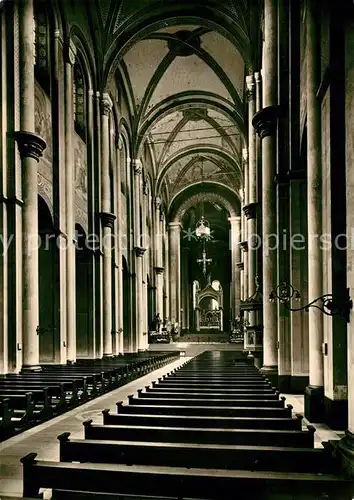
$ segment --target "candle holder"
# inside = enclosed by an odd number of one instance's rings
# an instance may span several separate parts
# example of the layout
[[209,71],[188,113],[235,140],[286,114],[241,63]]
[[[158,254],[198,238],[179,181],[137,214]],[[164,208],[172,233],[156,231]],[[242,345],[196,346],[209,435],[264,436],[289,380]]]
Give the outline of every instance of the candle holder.
[[295,308],[289,305],[292,299],[300,302],[301,296],[300,292],[289,283],[287,282],[283,282],[277,286],[274,291],[271,291],[269,295],[269,300],[272,302],[278,301],[283,304],[286,309],[292,312],[304,311],[308,312],[311,307],[318,309],[323,313],[329,316],[343,316],[349,324],[350,312],[353,307],[353,302],[349,294],[349,288],[347,288],[345,294],[342,296],[336,296],[332,294],[325,294],[313,300],[307,304],[301,307]]

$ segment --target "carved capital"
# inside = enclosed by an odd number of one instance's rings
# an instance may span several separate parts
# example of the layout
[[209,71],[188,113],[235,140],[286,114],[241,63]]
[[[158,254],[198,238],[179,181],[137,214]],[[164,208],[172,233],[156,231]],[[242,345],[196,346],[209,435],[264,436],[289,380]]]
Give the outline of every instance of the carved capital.
[[108,94],[103,94],[101,102],[101,112],[103,116],[109,116],[112,110],[112,103],[110,98]]
[[63,47],[63,51],[64,59],[65,63],[69,63],[73,66],[75,63],[76,59],[77,49],[72,40],[68,39],[64,42]]
[[247,205],[246,204],[243,208],[243,211],[245,215],[247,220],[254,219],[256,219],[258,203],[251,203]]
[[138,176],[141,175],[142,171],[142,168],[141,161],[137,159],[136,160],[132,160],[132,165],[134,173],[134,174]]
[[156,266],[155,269],[156,274],[159,275],[163,274],[164,270],[164,267],[162,267]]
[[143,183],[143,193],[145,196],[148,195],[148,184],[146,180],[144,180]]
[[112,213],[104,212],[100,212],[100,216],[101,222],[103,227],[108,227],[112,229],[114,226],[114,221],[116,220],[116,216]]
[[146,251],[146,248],[138,247],[134,247],[134,252],[135,250],[136,257],[143,257]]
[[14,137],[17,143],[21,158],[32,158],[39,162],[40,156],[41,158],[46,147],[46,142],[42,138],[35,134],[30,132],[22,131],[18,131],[14,133]]
[[260,138],[262,139],[269,136],[275,134],[279,112],[278,106],[269,106],[264,108],[254,115],[252,120],[252,124]]
[[160,197],[156,197],[154,201],[155,203],[155,207],[158,211],[159,210],[162,204],[162,201]]
[[254,75],[255,80],[256,84],[260,84],[262,80],[262,76],[260,72],[255,72]]
[[242,153],[242,159],[245,164],[249,163],[248,162],[248,150],[247,148],[243,148]]
[[248,252],[248,241],[244,241],[239,243],[239,247],[244,251],[242,252]]
[[247,89],[246,92],[246,96],[249,103],[255,99],[255,83],[253,75],[250,75],[246,76],[246,85]]
[[237,268],[241,270],[244,270],[244,264],[243,262],[239,262],[237,263],[236,264]]

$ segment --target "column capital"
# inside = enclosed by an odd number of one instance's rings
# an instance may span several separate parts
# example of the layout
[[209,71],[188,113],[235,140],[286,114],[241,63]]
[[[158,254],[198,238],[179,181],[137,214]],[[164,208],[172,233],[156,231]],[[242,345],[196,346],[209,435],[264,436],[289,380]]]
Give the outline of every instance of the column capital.
[[148,183],[145,179],[143,182],[143,193],[145,196],[148,195]]
[[239,247],[244,251],[242,252],[248,252],[248,241],[244,241],[239,243]]
[[140,160],[138,159],[132,159],[132,165],[134,172],[135,175],[141,175],[142,171],[142,165]]
[[134,247],[134,250],[136,257],[143,257],[146,251],[146,248],[138,247]]
[[262,139],[268,136],[274,135],[276,131],[277,122],[279,114],[279,106],[267,106],[255,114],[252,120],[252,124],[260,138]]
[[155,205],[155,207],[158,211],[159,210],[162,204],[162,201],[160,197],[155,197],[154,201]]
[[258,203],[254,202],[244,206],[243,209],[243,211],[245,215],[247,220],[254,219],[256,219]]
[[114,225],[114,221],[116,220],[116,216],[112,213],[106,212],[100,212],[99,217],[100,215],[101,222],[103,227],[108,227],[112,229]]
[[73,66],[75,63],[76,59],[77,49],[75,45],[72,40],[73,39],[66,39],[63,44],[63,49],[64,59],[65,63],[68,63]]
[[243,148],[242,151],[242,157],[243,163],[248,163],[248,150],[247,148]]
[[255,99],[255,90],[256,92],[255,82],[253,74],[246,76],[246,85],[247,89],[246,92],[246,96],[249,103]]
[[262,80],[262,76],[261,72],[255,72],[254,75],[255,80],[256,84],[260,84]]
[[40,156],[41,158],[46,147],[46,142],[42,138],[35,134],[31,132],[23,131],[16,131],[14,134],[15,141],[17,142],[18,148],[20,153],[21,159],[26,158],[32,158],[39,162]]
[[108,93],[104,93],[102,94],[101,107],[101,114],[104,116],[109,116],[112,110],[112,102],[110,97]]

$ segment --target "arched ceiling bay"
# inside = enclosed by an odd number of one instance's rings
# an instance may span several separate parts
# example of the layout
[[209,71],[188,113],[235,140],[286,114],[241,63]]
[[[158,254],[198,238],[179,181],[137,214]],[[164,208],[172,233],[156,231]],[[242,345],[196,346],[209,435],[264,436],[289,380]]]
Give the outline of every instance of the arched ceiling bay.
[[169,200],[190,186],[202,184],[205,179],[217,185],[224,185],[238,194],[242,181],[242,146],[244,138],[244,90],[245,74],[251,66],[251,18],[248,0],[210,0],[194,3],[165,1],[163,5],[152,0],[129,1],[125,0],[113,3],[108,0],[97,0],[104,27],[106,76],[113,69],[129,97],[133,135],[132,155],[141,157],[147,143],[153,158],[153,188],[156,195],[167,193]]
[[[237,192],[241,181],[239,168],[242,145],[241,131],[237,120],[218,109],[220,100],[231,105],[238,117],[242,116],[245,73],[245,65],[242,57],[237,48],[219,33],[201,26],[174,25],[165,27],[150,34],[135,44],[127,53],[123,59],[120,66],[129,84],[130,98],[134,103],[136,119],[135,124],[139,135],[139,148],[147,140],[153,153],[156,167],[157,193],[165,182],[169,196],[173,196],[190,185],[201,182],[205,179],[230,186]],[[182,96],[197,95],[201,97],[206,96],[214,103],[214,108],[197,100],[192,104],[176,109],[172,106],[169,112],[158,115],[159,106],[169,100],[179,103]],[[158,118],[145,130],[140,128],[147,116],[156,110]],[[175,161],[170,160],[177,156],[182,150],[186,156]],[[223,151],[227,154],[226,159],[217,154],[213,154],[213,149],[218,152]],[[207,147],[210,152],[205,155],[202,151]],[[228,161],[227,157],[233,158],[232,162]]]

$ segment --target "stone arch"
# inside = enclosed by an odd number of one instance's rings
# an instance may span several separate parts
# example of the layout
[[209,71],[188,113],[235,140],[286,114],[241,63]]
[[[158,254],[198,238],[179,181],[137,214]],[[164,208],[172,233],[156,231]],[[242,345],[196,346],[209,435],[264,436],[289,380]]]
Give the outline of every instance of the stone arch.
[[231,218],[232,217],[239,215],[236,208],[226,197],[214,192],[209,191],[202,193],[197,193],[191,196],[181,203],[179,205],[175,210],[171,211],[171,222],[180,222],[185,212],[189,210],[193,206],[202,202],[207,202],[216,203],[224,207],[228,212]]

